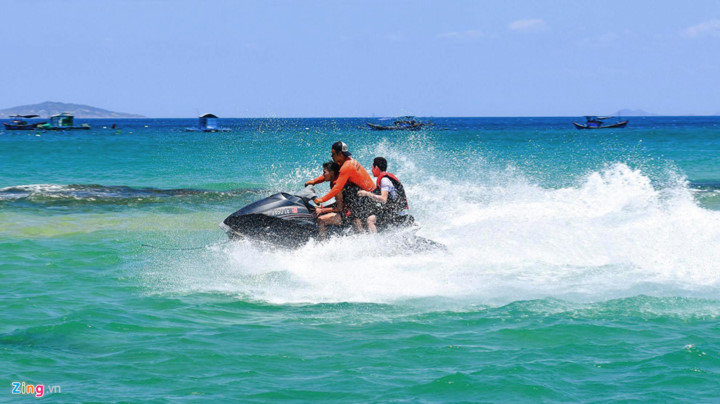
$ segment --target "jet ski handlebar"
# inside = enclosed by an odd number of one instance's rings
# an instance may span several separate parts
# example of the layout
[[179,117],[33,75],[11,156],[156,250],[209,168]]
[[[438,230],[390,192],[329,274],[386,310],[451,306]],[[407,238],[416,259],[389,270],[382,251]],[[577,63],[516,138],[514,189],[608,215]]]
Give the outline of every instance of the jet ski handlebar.
[[295,193],[294,195],[306,201],[311,201],[317,197],[315,190],[313,185],[307,185],[305,188]]

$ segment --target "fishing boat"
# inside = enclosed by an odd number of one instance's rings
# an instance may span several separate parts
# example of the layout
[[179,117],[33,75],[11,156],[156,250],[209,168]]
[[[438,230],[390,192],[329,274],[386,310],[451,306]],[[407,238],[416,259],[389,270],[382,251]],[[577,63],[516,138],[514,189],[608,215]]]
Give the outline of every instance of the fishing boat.
[[373,130],[408,130],[412,131],[419,130],[425,126],[432,126],[432,123],[425,123],[417,121],[415,117],[409,116],[398,118],[391,125],[382,125],[370,123],[366,123],[368,127]]
[[198,126],[185,128],[185,131],[196,132],[228,132],[232,129],[218,126],[218,118],[215,114],[207,113],[202,115],[198,119]]
[[50,116],[50,122],[38,126],[38,129],[47,130],[89,130],[91,127],[87,124],[83,124],[77,127],[74,123],[74,116],[68,113],[62,113]]
[[609,123],[603,122],[611,117],[586,116],[586,124],[581,124],[573,121],[574,126],[578,129],[596,129],[619,128],[624,128],[628,124],[628,120],[621,121],[614,123]]
[[31,115],[13,115],[9,117],[14,119],[10,122],[2,122],[6,130],[32,130],[36,129],[40,125],[45,124],[45,122],[28,122],[27,119],[37,118],[40,115]]

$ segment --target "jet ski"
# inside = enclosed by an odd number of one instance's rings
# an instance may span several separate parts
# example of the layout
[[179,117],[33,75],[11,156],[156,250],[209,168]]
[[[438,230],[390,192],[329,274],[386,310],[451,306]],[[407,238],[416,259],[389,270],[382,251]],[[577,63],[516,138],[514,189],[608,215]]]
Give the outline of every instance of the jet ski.
[[[230,239],[246,239],[258,241],[282,248],[298,248],[306,244],[309,240],[317,238],[318,230],[314,213],[315,207],[312,201],[317,197],[313,186],[309,185],[302,190],[294,194],[282,192],[274,194],[245,206],[224,219],[220,226],[228,235]],[[419,228],[415,223],[414,218],[408,214],[384,227],[378,227],[379,233],[394,230],[395,239],[399,233],[404,247],[415,246],[422,250],[440,248],[446,248],[441,244],[419,237],[414,234]],[[329,226],[329,236],[335,236],[352,234],[353,227]]]

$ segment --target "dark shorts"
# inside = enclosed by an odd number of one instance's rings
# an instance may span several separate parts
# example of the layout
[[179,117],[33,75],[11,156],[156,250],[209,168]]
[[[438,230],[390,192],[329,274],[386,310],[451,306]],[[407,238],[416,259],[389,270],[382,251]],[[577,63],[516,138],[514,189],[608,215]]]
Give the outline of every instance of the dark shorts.
[[366,197],[360,197],[356,194],[362,189],[355,184],[347,182],[343,190],[343,200],[350,211],[350,219],[358,218],[364,220],[375,213],[376,206],[376,202],[370,198]]
[[414,223],[414,219],[411,215],[407,214],[400,214],[397,212],[393,212],[385,210],[380,210],[376,212],[376,225],[380,227],[396,226],[407,225]]

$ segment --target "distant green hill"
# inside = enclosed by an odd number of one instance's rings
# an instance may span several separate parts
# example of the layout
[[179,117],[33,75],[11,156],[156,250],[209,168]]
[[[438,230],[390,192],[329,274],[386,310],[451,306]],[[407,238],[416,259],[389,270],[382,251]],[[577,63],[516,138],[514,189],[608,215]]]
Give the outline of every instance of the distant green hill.
[[21,115],[25,115],[36,114],[43,118],[46,118],[52,115],[65,112],[72,114],[77,118],[145,118],[141,115],[124,113],[110,111],[103,109],[85,105],[56,102],[47,101],[39,104],[27,105],[13,107],[0,110],[0,116]]

